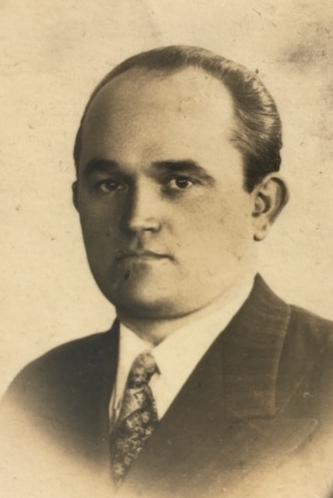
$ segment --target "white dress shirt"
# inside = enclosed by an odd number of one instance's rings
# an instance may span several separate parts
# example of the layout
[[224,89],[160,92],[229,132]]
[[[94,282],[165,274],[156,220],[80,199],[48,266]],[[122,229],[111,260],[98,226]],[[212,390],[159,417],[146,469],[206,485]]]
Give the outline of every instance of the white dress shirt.
[[242,285],[234,289],[232,293],[222,299],[220,309],[174,332],[156,346],[144,341],[133,332],[122,324],[120,324],[120,334],[119,357],[116,380],[110,403],[110,423],[112,428],[119,414],[128,375],[134,360],[140,353],[148,351],[153,355],[159,370],[151,379],[149,384],[153,394],[159,419],[161,419],[194,369],[208,349],[220,333],[224,330],[250,294],[253,285],[254,275],[250,276]]

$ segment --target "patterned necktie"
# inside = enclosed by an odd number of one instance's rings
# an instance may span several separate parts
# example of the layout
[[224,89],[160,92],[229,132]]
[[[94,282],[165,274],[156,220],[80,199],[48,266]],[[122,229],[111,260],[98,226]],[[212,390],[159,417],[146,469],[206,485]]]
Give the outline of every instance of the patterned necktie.
[[155,403],[151,389],[148,384],[153,374],[159,370],[153,357],[149,352],[141,353],[134,361],[128,377],[121,408],[117,423],[110,436],[110,448],[111,456],[112,474],[114,481],[117,486],[121,484],[125,477],[131,465],[136,459],[143,447],[146,441],[153,434],[158,422],[158,418]]

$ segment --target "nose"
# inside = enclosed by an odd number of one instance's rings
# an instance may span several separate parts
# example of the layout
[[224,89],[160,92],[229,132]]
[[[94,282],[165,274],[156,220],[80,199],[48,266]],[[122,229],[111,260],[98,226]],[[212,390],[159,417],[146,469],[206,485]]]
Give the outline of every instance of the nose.
[[122,230],[133,233],[150,232],[156,232],[160,230],[161,226],[161,222],[159,214],[159,203],[161,199],[153,185],[146,184],[142,184],[134,187],[128,196],[127,203],[122,221]]

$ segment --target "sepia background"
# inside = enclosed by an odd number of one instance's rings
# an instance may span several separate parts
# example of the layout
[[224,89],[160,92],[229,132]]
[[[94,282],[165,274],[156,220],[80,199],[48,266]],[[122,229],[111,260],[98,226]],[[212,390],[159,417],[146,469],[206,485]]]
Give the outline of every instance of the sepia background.
[[72,155],[73,140],[84,105],[93,87],[110,68],[128,56],[160,45],[191,44],[208,48],[258,71],[278,105],[284,126],[283,171],[291,191],[290,202],[266,241],[261,244],[260,270],[272,288],[285,299],[333,319],[333,167],[333,17],[331,0],[151,0],[59,0],[0,0],[0,97],[1,119],[0,148],[0,209],[1,229],[0,258],[1,289],[0,300],[1,330],[0,366],[0,396],[18,370],[34,357],[63,342],[109,328],[114,313],[97,289],[86,263],[77,214],[71,204],[71,183],[74,178]]

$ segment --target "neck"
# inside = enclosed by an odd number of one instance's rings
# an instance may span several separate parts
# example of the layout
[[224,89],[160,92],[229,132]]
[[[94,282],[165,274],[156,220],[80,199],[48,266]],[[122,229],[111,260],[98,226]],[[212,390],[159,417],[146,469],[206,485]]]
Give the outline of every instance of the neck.
[[183,328],[193,323],[219,311],[232,302],[238,300],[241,307],[251,288],[253,281],[253,276],[251,275],[240,284],[236,285],[201,308],[177,316],[159,317],[150,317],[134,314],[127,310],[121,309],[117,309],[117,314],[118,318],[126,327],[134,332],[143,340],[155,346],[160,343],[174,332]]

